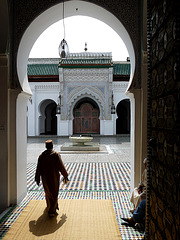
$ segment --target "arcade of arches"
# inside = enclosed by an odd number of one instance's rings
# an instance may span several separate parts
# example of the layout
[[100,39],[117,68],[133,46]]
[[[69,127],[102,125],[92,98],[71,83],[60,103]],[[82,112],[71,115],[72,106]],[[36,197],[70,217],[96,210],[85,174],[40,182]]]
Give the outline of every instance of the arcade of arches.
[[[100,121],[99,119],[100,115],[100,111],[98,106],[96,102],[89,98],[83,98],[74,106],[73,113],[73,134],[100,134]],[[39,131],[40,135],[57,135],[57,126],[58,122],[57,121],[56,110],[57,104],[52,100],[46,99],[40,103],[39,110],[40,108],[39,125]],[[130,102],[128,98],[119,102],[116,109],[117,116],[116,121],[116,134],[130,134]]]
[[[157,1],[151,0],[128,1],[124,0],[118,1],[101,0],[89,1],[74,1],[66,1],[69,16],[80,14],[97,18],[112,27],[118,34],[122,33],[123,40],[127,45],[132,65],[130,82],[127,90],[132,104],[131,116],[132,158],[131,165],[133,174],[131,178],[131,189],[140,182],[143,167],[142,160],[146,155],[148,159],[148,176],[146,228],[146,239],[180,239],[179,225],[180,207],[180,188],[179,184],[180,180],[179,168],[180,158],[180,108],[179,67],[180,63],[179,54],[180,44],[179,40],[180,30],[179,26],[180,12],[180,1],[161,0]],[[0,53],[0,78],[1,82],[0,95],[1,116],[0,121],[0,139],[1,143],[0,170],[0,212],[12,204],[20,202],[26,194],[26,144],[27,140],[26,129],[27,100],[32,96],[27,79],[27,61],[30,50],[38,37],[47,27],[60,19],[59,13],[62,8],[62,0],[29,0],[28,2],[20,0],[12,1],[2,0],[0,10],[1,30]],[[149,144],[147,140],[152,139],[153,144]]]

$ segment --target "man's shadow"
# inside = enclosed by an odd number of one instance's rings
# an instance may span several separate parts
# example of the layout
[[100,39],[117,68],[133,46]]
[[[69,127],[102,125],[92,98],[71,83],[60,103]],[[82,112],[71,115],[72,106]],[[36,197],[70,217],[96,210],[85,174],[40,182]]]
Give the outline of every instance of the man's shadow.
[[29,222],[29,231],[32,232],[33,235],[38,236],[49,235],[47,234],[53,233],[59,229],[66,221],[67,217],[66,214],[62,214],[61,218],[59,222],[57,222],[57,218],[58,214],[53,217],[49,217],[46,211],[44,211],[44,212],[37,220],[33,220]]

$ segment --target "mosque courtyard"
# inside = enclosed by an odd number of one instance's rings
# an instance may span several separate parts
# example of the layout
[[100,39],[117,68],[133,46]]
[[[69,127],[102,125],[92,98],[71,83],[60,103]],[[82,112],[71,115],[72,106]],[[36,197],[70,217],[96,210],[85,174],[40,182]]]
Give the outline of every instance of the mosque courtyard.
[[48,137],[50,136],[34,137],[28,138],[27,151],[27,194],[20,204],[11,207],[2,214],[0,216],[0,239],[2,239],[21,213],[30,200],[38,199],[36,200],[45,199],[44,193],[42,185],[37,186],[34,180],[37,160],[40,153],[45,150],[45,141],[48,139],[52,139],[54,143],[54,149],[60,153],[65,166],[69,174],[69,181],[67,185],[63,185],[61,177],[59,193],[59,199],[107,199],[112,200],[114,210],[121,235],[123,240],[130,239],[136,240],[137,239],[142,239],[143,231],[142,226],[137,225],[133,228],[122,224],[121,217],[130,217],[131,215],[129,211],[132,207],[130,201],[130,173],[131,169],[130,158],[130,138],[127,134],[123,136],[105,137],[99,136],[95,136],[93,142],[100,144],[100,152],[77,152],[63,151],[62,153],[60,148],[65,142],[69,142],[69,137]]

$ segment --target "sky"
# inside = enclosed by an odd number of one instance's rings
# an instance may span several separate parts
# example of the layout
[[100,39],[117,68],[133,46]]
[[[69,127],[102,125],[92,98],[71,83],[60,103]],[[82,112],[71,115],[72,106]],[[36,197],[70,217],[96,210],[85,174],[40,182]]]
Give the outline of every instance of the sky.
[[[87,52],[112,52],[113,61],[126,61],[126,59],[129,55],[124,43],[117,33],[113,29],[103,22],[99,20],[90,17],[80,16],[74,16],[64,19],[65,29],[65,40],[67,41],[70,53],[84,52],[85,44],[87,42]],[[59,58],[58,48],[61,41],[64,37],[63,19],[52,25],[43,32],[36,41],[30,53],[29,58]]]

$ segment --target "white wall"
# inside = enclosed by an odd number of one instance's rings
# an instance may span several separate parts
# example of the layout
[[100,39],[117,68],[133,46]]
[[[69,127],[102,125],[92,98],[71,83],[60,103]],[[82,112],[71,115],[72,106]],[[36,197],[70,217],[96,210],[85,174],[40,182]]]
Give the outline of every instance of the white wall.
[[[44,128],[43,125],[40,126],[40,117],[43,118],[42,113],[41,114],[40,107],[44,100],[51,100],[57,103],[57,101],[59,94],[59,83],[44,83],[38,82],[40,83],[35,83],[31,82],[30,84],[31,90],[32,88],[33,95],[30,101],[28,101],[28,135],[31,136],[39,136],[41,132]],[[42,120],[41,124],[45,123],[44,122],[43,119]],[[31,101],[32,99],[32,103]]]
[[[17,177],[16,175],[17,181],[17,203],[19,203],[25,196],[27,189],[27,178],[25,169],[27,164],[26,160],[27,156],[27,135],[26,131],[22,131],[27,129],[27,121],[26,114],[22,114],[27,111],[27,101],[29,97],[30,96],[24,93],[20,93],[18,96],[17,101],[17,108],[16,112],[17,120],[16,125],[17,133],[16,137],[17,143],[17,150],[16,154],[17,160],[16,165],[17,163]],[[24,179],[23,181],[21,180]]]
[[110,135],[113,135],[113,128],[114,130],[113,123],[113,119],[111,120],[100,120],[100,134],[103,135],[108,135],[106,136]]
[[59,126],[59,135],[62,136],[66,136],[71,135],[69,132],[69,121],[67,120],[60,120],[59,124],[58,122]]
[[128,86],[128,83],[130,82],[113,82],[112,86],[114,97],[114,103],[116,108],[118,104],[118,103],[123,100],[125,99],[129,99],[129,98],[126,94],[126,90]]

